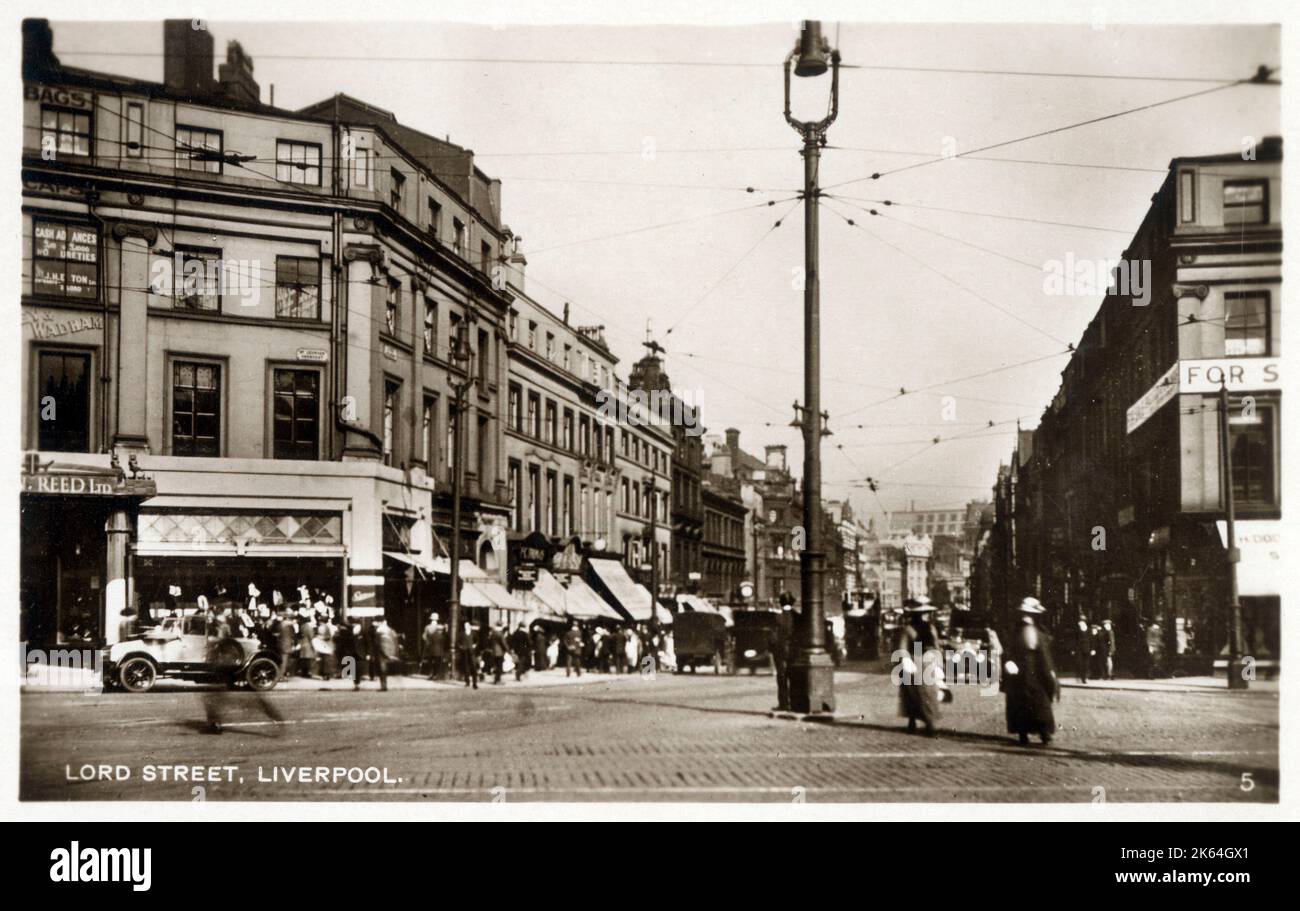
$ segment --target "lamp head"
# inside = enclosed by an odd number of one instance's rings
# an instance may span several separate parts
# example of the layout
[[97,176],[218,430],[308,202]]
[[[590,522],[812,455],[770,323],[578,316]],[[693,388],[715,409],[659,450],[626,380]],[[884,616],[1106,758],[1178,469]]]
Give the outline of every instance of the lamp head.
[[797,77],[815,77],[823,74],[828,70],[830,49],[828,43],[821,33],[821,23],[815,20],[809,20],[804,22],[800,38],[796,50],[794,72]]

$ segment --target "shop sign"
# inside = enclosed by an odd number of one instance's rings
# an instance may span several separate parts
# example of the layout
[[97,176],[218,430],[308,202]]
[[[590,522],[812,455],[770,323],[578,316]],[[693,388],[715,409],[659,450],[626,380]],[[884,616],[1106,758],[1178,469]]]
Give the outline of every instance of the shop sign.
[[100,497],[105,496],[127,496],[150,497],[156,495],[156,485],[152,480],[126,479],[118,480],[110,476],[37,472],[22,474],[22,491],[28,493],[73,496]]
[[93,107],[93,94],[76,89],[38,84],[26,84],[24,88],[24,98],[28,101],[57,105],[61,107],[88,110]]
[[302,348],[298,348],[296,355],[298,361],[323,362],[328,361],[328,353],[325,349]]
[[34,310],[24,313],[24,323],[30,330],[32,337],[37,340],[47,340],[86,330],[103,331],[103,319],[101,315],[77,315],[62,320],[56,314],[46,311]]
[[1217,393],[1225,383],[1230,392],[1268,391],[1280,388],[1280,363],[1278,358],[1241,357],[1230,358],[1187,360],[1179,362],[1179,391],[1183,393]]
[[1127,410],[1127,433],[1132,433],[1179,393],[1179,370],[1180,364],[1176,363],[1168,369],[1164,375]]
[[[1237,566],[1238,591],[1240,596],[1276,596],[1281,594],[1283,579],[1283,536],[1282,523],[1275,520],[1247,520],[1234,522],[1236,543],[1240,556]],[[1216,524],[1221,542],[1227,547],[1226,521],[1220,519]]]

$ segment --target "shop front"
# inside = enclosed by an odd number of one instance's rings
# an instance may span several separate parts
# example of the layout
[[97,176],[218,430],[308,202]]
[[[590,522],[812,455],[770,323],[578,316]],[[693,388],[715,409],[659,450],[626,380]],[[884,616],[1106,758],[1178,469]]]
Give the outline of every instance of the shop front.
[[[129,476],[114,464],[103,466],[41,459],[34,451],[23,462],[20,502],[20,637],[31,648],[45,648],[58,645],[93,647],[117,641],[130,583],[129,540],[141,502],[157,493],[153,480]],[[77,456],[90,462],[94,456]]]
[[211,605],[229,601],[246,605],[252,585],[259,603],[272,607],[299,600],[299,589],[305,587],[313,601],[330,599],[335,606],[343,606],[345,554],[341,513],[265,510],[260,511],[181,508],[144,508],[139,515],[137,539],[134,549],[134,599],[143,621],[156,620],[175,611],[183,613],[196,609],[200,595]]

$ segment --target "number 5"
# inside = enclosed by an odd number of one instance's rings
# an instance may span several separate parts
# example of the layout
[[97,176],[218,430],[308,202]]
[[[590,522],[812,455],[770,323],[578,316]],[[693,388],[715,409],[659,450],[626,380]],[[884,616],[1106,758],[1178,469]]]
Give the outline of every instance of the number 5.
[[1252,777],[1253,773],[1247,772],[1242,774],[1240,788],[1245,792],[1251,792],[1255,787]]

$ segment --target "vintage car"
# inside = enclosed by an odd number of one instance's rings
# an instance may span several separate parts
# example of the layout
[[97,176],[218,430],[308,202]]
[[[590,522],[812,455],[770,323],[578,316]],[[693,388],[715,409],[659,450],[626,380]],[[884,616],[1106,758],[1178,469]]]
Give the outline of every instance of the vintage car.
[[947,636],[948,658],[948,676],[951,682],[970,683],[985,685],[998,682],[1001,674],[1002,646],[995,630],[985,627],[963,627],[951,629]]
[[217,681],[230,686],[246,685],[255,690],[271,690],[278,681],[281,669],[276,655],[265,649],[257,639],[230,637],[220,638],[209,637],[208,618],[202,614],[169,618],[107,648],[103,674],[105,689],[121,688],[131,692],[147,692],[163,676],[194,680]]
[[683,673],[688,667],[693,673],[699,664],[712,664],[715,673],[721,673],[724,666],[729,666],[729,638],[724,616],[718,613],[683,611],[675,615],[673,627],[674,649],[677,661],[677,673]]
[[780,611],[761,608],[735,609],[733,616],[734,659],[730,670],[733,674],[740,668],[748,668],[751,674],[756,673],[758,668],[772,667],[771,645],[780,621]]

